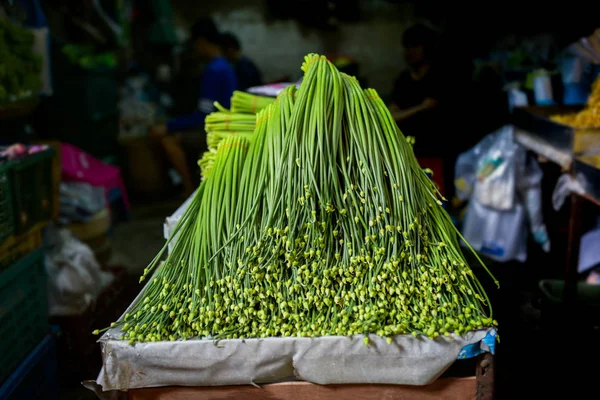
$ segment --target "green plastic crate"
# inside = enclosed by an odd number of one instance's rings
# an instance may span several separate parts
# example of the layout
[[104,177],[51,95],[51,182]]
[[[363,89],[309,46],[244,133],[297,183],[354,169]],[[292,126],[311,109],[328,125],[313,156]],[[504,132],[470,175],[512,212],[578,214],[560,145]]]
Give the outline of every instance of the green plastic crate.
[[15,230],[15,226],[13,206],[12,186],[11,181],[11,174],[10,170],[11,166],[11,162],[0,163],[0,244],[4,242],[7,238],[13,234]]
[[20,159],[14,161],[11,170],[12,178],[13,204],[15,223],[15,234],[23,234],[37,223],[51,219],[52,215],[54,198],[53,193],[52,170],[52,160],[54,156],[54,150],[50,149],[44,151],[32,154]]
[[42,249],[38,249],[26,256],[16,263],[0,272],[0,384],[11,374],[13,370],[42,339],[49,331],[48,319],[47,290],[47,282]]

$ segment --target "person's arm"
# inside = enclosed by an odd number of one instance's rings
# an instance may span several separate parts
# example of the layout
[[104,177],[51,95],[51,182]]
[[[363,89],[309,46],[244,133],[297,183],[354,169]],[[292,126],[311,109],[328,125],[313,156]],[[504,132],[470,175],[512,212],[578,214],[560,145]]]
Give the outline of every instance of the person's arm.
[[169,133],[175,132],[184,131],[196,128],[203,128],[205,119],[207,115],[214,111],[213,96],[206,95],[204,88],[203,91],[202,89],[203,94],[198,103],[198,111],[194,113],[170,119],[166,124],[167,130]]
[[[434,70],[432,75],[427,76],[425,81],[417,86],[413,85],[409,72],[406,71],[397,79],[394,85],[392,97],[392,101],[389,108],[393,118],[398,122],[415,117],[438,107],[440,100],[440,90],[441,82]],[[425,98],[420,104],[415,104],[414,98]]]
[[[200,110],[194,113],[174,118],[168,120],[166,124],[167,132],[175,132],[184,131],[196,128],[203,127],[205,119],[208,114],[213,111],[213,106],[211,101],[210,106],[211,106],[209,111],[208,106],[204,112]],[[203,98],[199,101],[202,102]]]
[[390,111],[392,116],[394,120],[398,122],[413,117],[426,111],[431,110],[437,107],[438,103],[437,99],[431,98],[426,98],[422,103],[416,106],[405,109],[400,109],[394,102],[390,107]]

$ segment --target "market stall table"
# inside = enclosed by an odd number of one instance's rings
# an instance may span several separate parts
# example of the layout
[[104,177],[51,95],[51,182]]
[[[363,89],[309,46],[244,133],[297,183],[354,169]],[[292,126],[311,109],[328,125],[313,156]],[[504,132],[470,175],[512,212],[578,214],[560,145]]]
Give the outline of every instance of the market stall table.
[[127,396],[127,400],[178,400],[225,399],[229,400],[256,399],[307,400],[311,399],[330,400],[345,399],[349,400],[386,399],[412,400],[467,399],[487,399],[479,388],[475,376],[465,378],[452,378],[440,379],[429,385],[421,387],[417,386],[387,385],[318,385],[306,382],[292,382],[271,384],[260,387],[246,386],[200,387],[190,388],[176,387],[139,389],[130,391]]
[[569,304],[574,304],[577,294],[577,270],[582,232],[582,206],[585,201],[600,207],[600,169],[597,164],[591,163],[589,154],[600,154],[600,128],[573,128],[551,121],[548,116],[565,110],[554,107],[527,107],[514,110],[514,122],[517,128],[515,138],[519,143],[529,150],[557,164],[567,171],[585,187],[585,193],[572,192],[570,196],[570,212],[568,233],[567,256],[565,271],[565,280],[564,303]]
[[[441,337],[434,340],[406,335],[396,336],[390,345],[384,339],[370,334],[370,345],[365,347],[361,334],[350,337],[278,338],[212,341],[208,340],[194,340],[170,342],[141,343],[133,346],[112,336],[119,334],[116,328],[102,337],[103,368],[96,382],[86,384],[102,398],[152,399],[215,398],[241,399],[254,398],[271,398],[278,399],[347,398],[378,399],[387,397],[413,399],[492,399],[494,394],[494,364],[493,355],[496,339],[496,330],[470,332],[461,337]],[[455,361],[477,356],[475,376],[438,379]]]
[[[309,338],[232,339],[219,341],[194,339],[185,341],[138,343],[133,346],[119,338],[119,327],[106,332],[100,340],[103,358],[103,367],[96,381],[87,383],[101,397],[110,398],[117,392],[124,399],[181,399],[226,398],[230,399],[267,398],[279,399],[346,398],[378,399],[387,397],[413,399],[492,399],[494,391],[494,354],[496,339],[496,329],[469,332],[460,337],[441,336],[435,339],[405,335],[395,336],[389,345],[383,337],[369,335],[369,345],[365,346],[363,334],[346,337],[332,336]],[[457,361],[477,357],[476,369],[470,377],[439,377]],[[192,195],[175,213],[166,219],[164,226],[165,239],[170,237],[177,222],[191,201]]]

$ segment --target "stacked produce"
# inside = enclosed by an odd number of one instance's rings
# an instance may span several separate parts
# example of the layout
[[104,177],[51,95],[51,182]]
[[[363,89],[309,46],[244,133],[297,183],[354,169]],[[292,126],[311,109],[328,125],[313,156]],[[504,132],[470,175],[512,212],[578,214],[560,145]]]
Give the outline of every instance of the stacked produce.
[[208,149],[202,156],[198,162],[201,172],[203,182],[214,165],[218,146],[222,140],[231,137],[237,137],[250,138],[253,134],[257,116],[250,114],[233,113],[221,107],[218,103],[214,103],[220,111],[211,113],[206,117],[205,124],[205,129],[207,133],[207,141]]
[[207,140],[208,150],[203,154],[198,163],[200,167],[202,180],[205,180],[208,173],[214,164],[218,144],[225,138],[233,136],[238,136],[250,138],[254,131],[256,123],[256,113],[273,103],[273,98],[258,96],[243,92],[235,91],[231,99],[232,107],[231,112],[217,103],[214,103],[218,111],[212,113],[207,116],[205,124],[205,129],[207,133]]
[[324,56],[308,55],[303,63],[304,79],[300,88],[288,87],[273,104],[258,113],[255,133],[248,139],[234,136],[220,141],[214,165],[172,234],[178,236],[173,250],[161,264],[167,244],[146,269],[140,281],[151,279],[126,316],[111,326],[119,326],[123,338],[135,342],[203,338],[250,338],[254,337],[346,335],[374,333],[389,338],[400,333],[436,337],[495,325],[487,295],[462,256],[456,232],[433,184],[419,166],[410,147],[375,90],[362,90],[355,78],[340,73]]
[[231,108],[232,112],[237,113],[243,113],[256,114],[260,111],[264,109],[273,103],[273,98],[264,96],[255,95],[241,91],[234,91],[233,95],[231,99]]
[[0,19],[0,58],[2,61],[0,64],[0,102],[13,102],[34,95],[41,87],[41,82],[40,75],[42,62],[40,57],[34,54],[32,50],[34,42],[34,36],[29,30]]
[[581,128],[600,127],[600,78],[598,76],[592,86],[592,91],[588,99],[586,107],[578,113],[564,114],[553,115],[551,119],[559,123],[565,124],[577,128]]

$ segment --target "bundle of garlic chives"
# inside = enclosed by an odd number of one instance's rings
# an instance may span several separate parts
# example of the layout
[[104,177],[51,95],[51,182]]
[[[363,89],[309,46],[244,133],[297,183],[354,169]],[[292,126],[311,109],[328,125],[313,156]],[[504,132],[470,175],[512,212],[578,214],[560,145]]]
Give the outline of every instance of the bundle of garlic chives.
[[214,106],[219,110],[208,115],[205,120],[205,127],[208,150],[202,154],[198,162],[200,169],[202,182],[204,181],[210,172],[214,164],[216,155],[216,150],[222,140],[229,137],[243,137],[249,140],[253,133],[256,122],[256,115],[236,113],[230,111],[221,106],[217,101]]
[[[118,322],[131,341],[159,340],[196,337],[228,338],[244,337],[347,335],[373,333],[390,338],[398,334],[437,336],[455,334],[494,325],[488,298],[463,257],[456,231],[441,204],[439,192],[418,165],[411,148],[375,91],[362,89],[354,78],[341,74],[322,56],[308,55],[303,65],[304,77],[300,90],[288,89],[274,103],[257,114],[256,128],[249,142],[239,137],[226,138],[219,146],[212,171],[208,175],[185,219],[178,224],[181,238],[130,315]],[[156,265],[156,260],[145,272],[144,279]]]
[[274,102],[274,98],[256,95],[241,91],[234,91],[233,95],[231,99],[231,106],[232,112],[239,113],[243,113],[256,114],[260,111],[266,108]]

